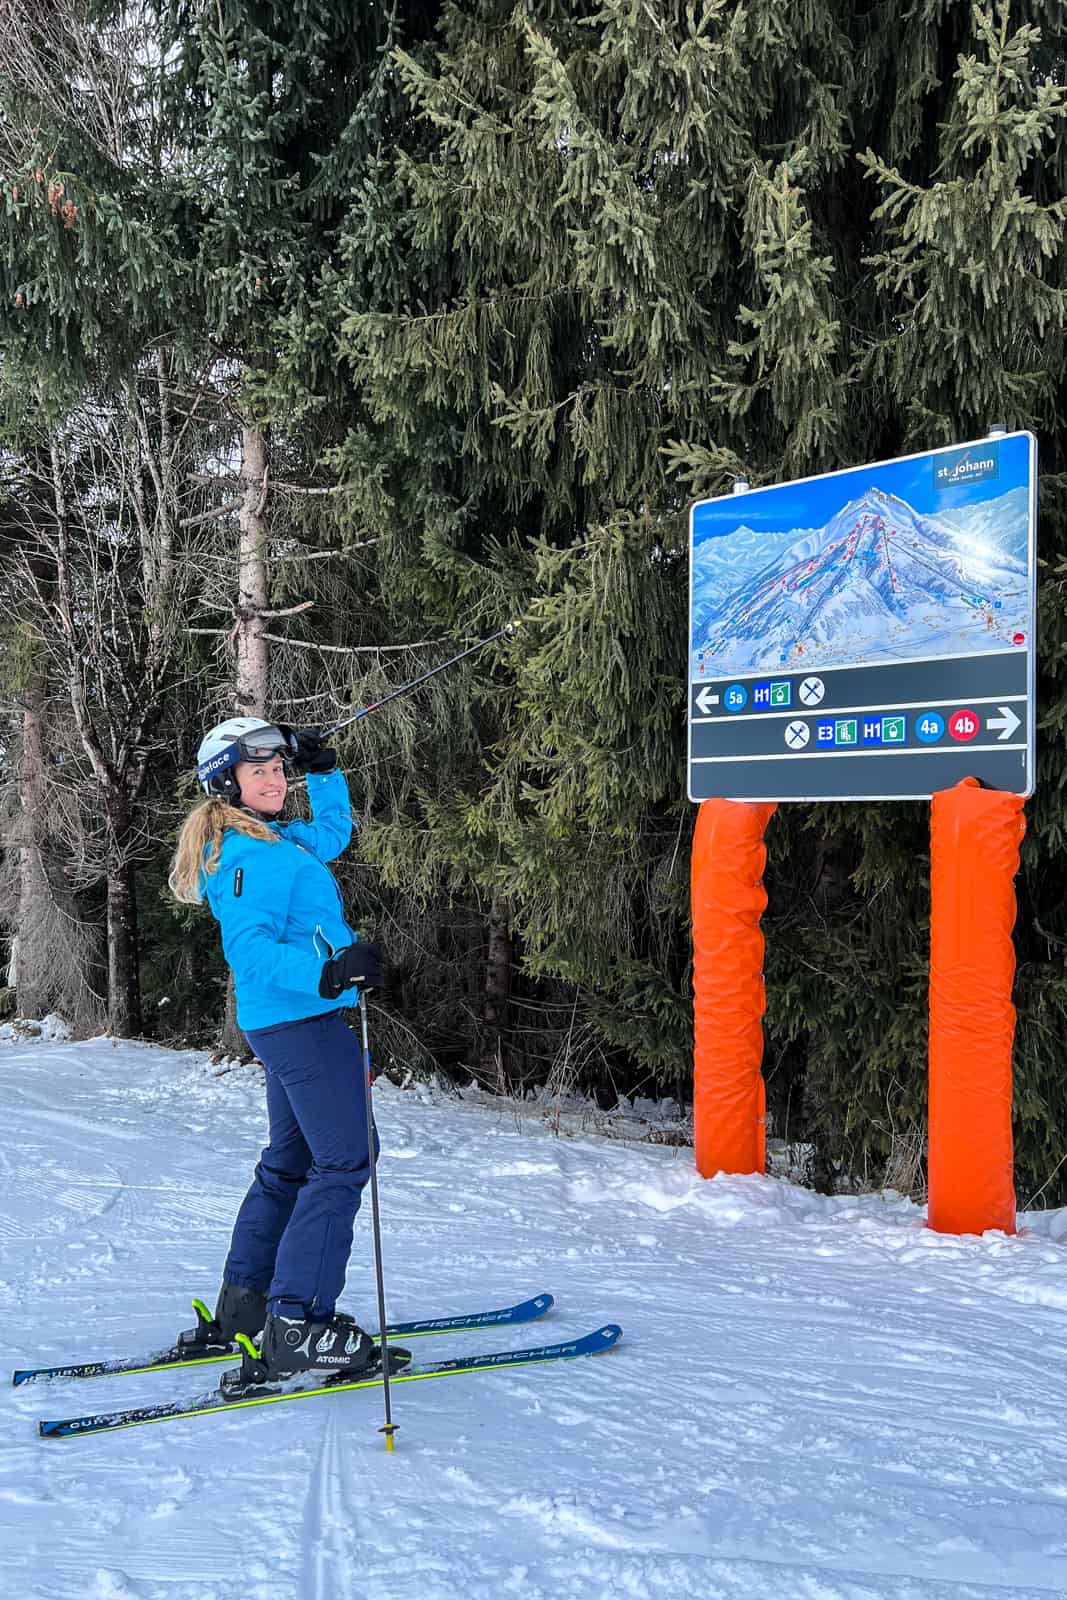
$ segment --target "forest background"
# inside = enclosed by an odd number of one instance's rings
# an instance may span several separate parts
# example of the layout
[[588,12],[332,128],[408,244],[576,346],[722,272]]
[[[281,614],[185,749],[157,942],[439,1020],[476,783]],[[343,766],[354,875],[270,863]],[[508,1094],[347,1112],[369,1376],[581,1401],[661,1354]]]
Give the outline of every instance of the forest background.
[[[234,712],[323,726],[516,617],[521,630],[340,737],[360,830],[339,871],[353,919],[387,951],[387,981],[373,1010],[378,1062],[523,1092],[546,1084],[596,1095],[691,1094],[689,847],[695,811],[685,798],[687,511],[693,498],[977,437],[994,421],[1036,430],[1041,458],[1039,788],[1030,804],[1019,889],[1015,1124],[1021,1199],[1065,1202],[1063,1044],[1067,1031],[1065,449],[1067,4],[857,0],[457,0],[454,4],[276,0],[0,0],[0,680],[4,924],[11,942],[7,1013],[61,1012],[80,1030],[234,1046],[224,967],[210,916],[174,906],[164,880],[178,825],[197,796],[191,763],[205,727]],[[783,806],[769,828],[766,1073],[772,1133],[813,1147],[816,1169],[921,1188],[925,1094],[929,812],[921,804]]]

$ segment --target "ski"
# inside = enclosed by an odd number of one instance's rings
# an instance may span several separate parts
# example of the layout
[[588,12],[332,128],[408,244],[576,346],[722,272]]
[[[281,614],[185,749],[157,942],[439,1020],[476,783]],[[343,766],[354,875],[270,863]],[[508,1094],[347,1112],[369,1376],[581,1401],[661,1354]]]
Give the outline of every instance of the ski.
[[[134,1374],[162,1370],[181,1369],[233,1361],[241,1354],[236,1344],[227,1349],[208,1354],[188,1355],[178,1346],[143,1357],[125,1358],[69,1363],[61,1365],[16,1370],[11,1378],[15,1386],[37,1381],[92,1378],[117,1374]],[[525,1323],[543,1318],[553,1306],[554,1300],[551,1294],[541,1294],[527,1300],[496,1310],[451,1317],[415,1320],[386,1325],[387,1339],[404,1339]]]
[[[252,1396],[228,1403],[215,1390],[187,1401],[122,1409],[74,1418],[42,1420],[37,1424],[40,1438],[69,1438],[197,1416],[234,1412],[249,1407],[304,1400],[382,1386],[381,1374],[294,1392]],[[617,1324],[607,1324],[590,1334],[574,1340],[518,1350],[476,1355],[421,1366],[411,1365],[390,1376],[390,1386],[405,1383],[603,1354],[617,1344],[623,1332]]]

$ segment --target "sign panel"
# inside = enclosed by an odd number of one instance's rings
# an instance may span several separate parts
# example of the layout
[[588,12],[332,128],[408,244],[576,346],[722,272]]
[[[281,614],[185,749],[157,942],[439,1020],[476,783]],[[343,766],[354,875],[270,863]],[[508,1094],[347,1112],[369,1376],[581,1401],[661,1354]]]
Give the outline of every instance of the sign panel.
[[1036,441],[1021,432],[696,503],[690,512],[689,797],[696,801],[717,796],[741,800],[840,800],[925,798],[972,775],[992,787],[1029,795],[1034,787]]

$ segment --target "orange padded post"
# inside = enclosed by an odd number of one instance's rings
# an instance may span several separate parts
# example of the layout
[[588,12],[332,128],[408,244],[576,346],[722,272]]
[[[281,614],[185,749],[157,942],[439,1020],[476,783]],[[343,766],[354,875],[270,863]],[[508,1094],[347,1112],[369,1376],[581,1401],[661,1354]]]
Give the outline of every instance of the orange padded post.
[[981,788],[973,777],[933,797],[931,812],[931,936],[930,971],[928,1218],[930,1228],[947,1233],[980,1233],[992,1228],[1015,1233],[1012,1125],[1012,1051],[1015,1021],[1012,993],[1015,964],[1012,934],[1016,913],[1014,882],[1025,825],[1022,796]]
[[694,961],[694,1135],[697,1170],[707,1178],[718,1172],[749,1173],[765,1171],[765,1091],[761,1072],[765,1002],[763,974],[764,940],[759,924],[768,900],[762,883],[766,856],[763,831],[777,807],[771,803],[746,803],[716,799],[701,803],[694,835],[691,878]]

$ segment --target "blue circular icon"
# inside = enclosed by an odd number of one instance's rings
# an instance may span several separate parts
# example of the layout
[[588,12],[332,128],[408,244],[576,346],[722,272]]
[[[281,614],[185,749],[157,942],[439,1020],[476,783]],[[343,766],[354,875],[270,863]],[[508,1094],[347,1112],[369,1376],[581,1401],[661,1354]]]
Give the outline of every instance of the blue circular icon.
[[725,690],[723,700],[726,710],[735,712],[741,710],[747,704],[747,691],[743,685],[735,684],[730,686]]
[[932,744],[936,742],[943,736],[945,729],[945,720],[938,712],[929,711],[920,714],[916,719],[915,728],[918,739],[925,744]]

